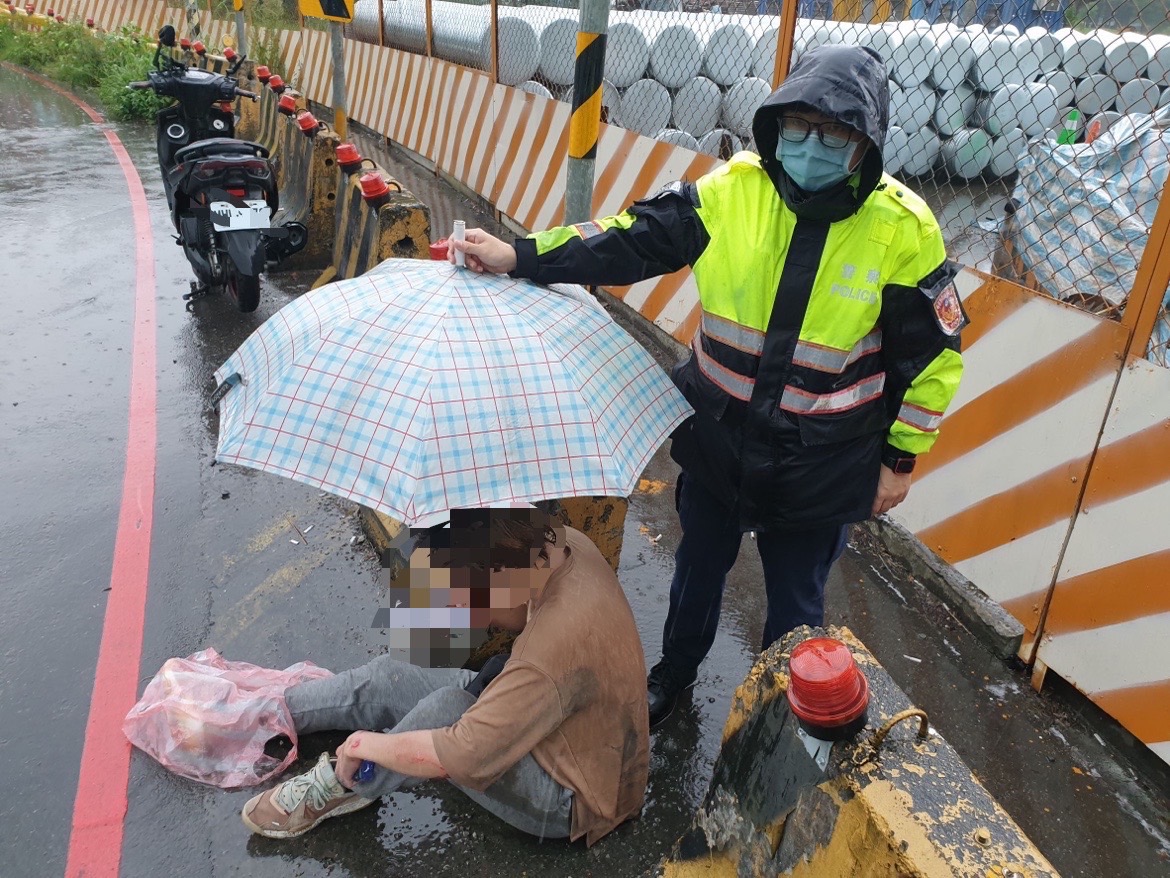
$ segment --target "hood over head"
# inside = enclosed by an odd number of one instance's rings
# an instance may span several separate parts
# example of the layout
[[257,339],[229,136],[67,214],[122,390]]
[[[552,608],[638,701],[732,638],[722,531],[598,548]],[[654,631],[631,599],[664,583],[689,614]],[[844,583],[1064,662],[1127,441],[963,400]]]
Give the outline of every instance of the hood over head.
[[[753,121],[753,135],[764,167],[788,207],[801,218],[828,221],[844,219],[857,211],[878,185],[883,171],[882,151],[885,144],[889,114],[889,89],[886,65],[879,54],[868,48],[840,45],[823,45],[805,52],[784,81],[756,111]],[[871,143],[858,171],[840,184],[822,192],[809,193],[799,188],[784,171],[776,155],[779,136],[779,116],[790,105],[802,105],[820,112],[864,134]]]

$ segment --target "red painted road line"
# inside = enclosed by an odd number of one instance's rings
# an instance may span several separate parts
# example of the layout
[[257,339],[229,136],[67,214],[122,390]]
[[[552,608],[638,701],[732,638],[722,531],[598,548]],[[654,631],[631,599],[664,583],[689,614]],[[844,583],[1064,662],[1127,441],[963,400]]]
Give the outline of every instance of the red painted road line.
[[[123,845],[123,826],[128,804],[128,782],[131,747],[121,729],[126,714],[136,701],[148,586],[156,460],[156,333],[154,306],[155,284],[153,244],[147,200],[141,180],[122,142],[110,127],[101,128],[125,175],[133,214],[136,249],[136,283],[128,438],[122,495],[109,592],[84,743],[65,875],[69,878],[117,878]],[[26,75],[72,101],[97,123],[106,121],[93,108],[54,83],[21,70]]]

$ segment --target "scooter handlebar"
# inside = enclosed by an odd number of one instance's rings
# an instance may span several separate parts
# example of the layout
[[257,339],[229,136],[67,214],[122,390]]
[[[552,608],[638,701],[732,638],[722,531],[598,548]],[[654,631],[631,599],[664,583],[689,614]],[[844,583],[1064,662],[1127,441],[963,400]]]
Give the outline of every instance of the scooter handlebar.
[[251,98],[250,99],[255,102],[259,99],[259,95],[254,93],[249,92],[242,89],[236,88],[235,90],[235,94],[241,97]]
[[126,88],[130,90],[138,90],[152,88],[152,83],[149,81],[134,81],[127,84]]

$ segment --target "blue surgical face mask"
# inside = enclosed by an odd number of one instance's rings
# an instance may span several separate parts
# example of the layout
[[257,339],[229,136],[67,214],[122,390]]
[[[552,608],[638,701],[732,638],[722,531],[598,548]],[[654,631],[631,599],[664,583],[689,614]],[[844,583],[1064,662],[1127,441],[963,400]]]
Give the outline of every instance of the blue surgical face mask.
[[781,163],[785,171],[795,184],[807,192],[819,192],[832,187],[851,175],[850,163],[857,150],[857,144],[851,143],[844,148],[836,149],[825,146],[813,132],[802,143],[793,143],[780,138],[775,156]]

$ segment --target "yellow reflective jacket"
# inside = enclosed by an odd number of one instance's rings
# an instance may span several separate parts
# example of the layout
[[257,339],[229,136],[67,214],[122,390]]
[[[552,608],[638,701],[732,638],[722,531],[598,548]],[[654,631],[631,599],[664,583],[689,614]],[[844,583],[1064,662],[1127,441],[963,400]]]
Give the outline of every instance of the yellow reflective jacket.
[[698,413],[673,436],[672,456],[726,503],[745,529],[803,529],[860,520],[870,515],[882,455],[909,456],[929,451],[963,371],[957,332],[962,317],[938,225],[925,202],[899,182],[885,175],[855,213],[836,222],[800,220],[788,209],[757,155],[743,152],[693,184],[676,183],[617,216],[542,232],[517,242],[517,275],[545,281],[624,285],[691,265],[699,291],[703,317],[688,360],[676,367],[673,377]]

